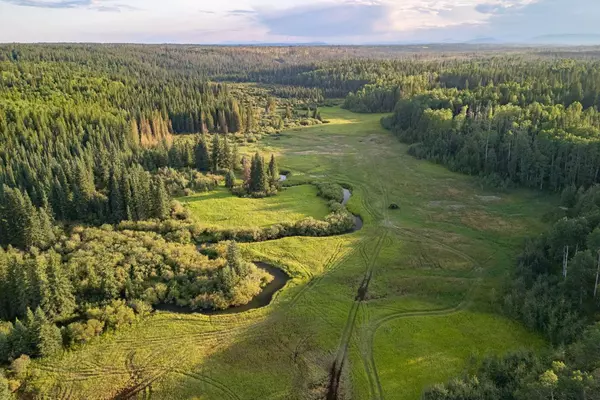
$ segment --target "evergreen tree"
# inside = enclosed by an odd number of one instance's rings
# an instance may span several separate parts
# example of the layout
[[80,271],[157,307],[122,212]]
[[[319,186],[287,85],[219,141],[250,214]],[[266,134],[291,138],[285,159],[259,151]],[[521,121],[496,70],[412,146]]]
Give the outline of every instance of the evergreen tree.
[[268,172],[271,185],[275,185],[280,179],[279,171],[276,160],[273,154],[272,154],[270,159]]
[[265,167],[264,160],[258,152],[254,156],[252,162],[250,174],[250,191],[254,193],[265,193],[267,190],[267,172]]
[[245,124],[245,132],[248,133],[254,131],[255,127],[254,114],[254,110],[252,106],[248,105],[246,109],[246,120],[244,126]]
[[111,220],[116,223],[127,218],[124,201],[124,197],[121,188],[120,183],[122,180],[114,168],[110,176],[109,189],[109,209],[111,216]]
[[68,276],[63,270],[63,266],[61,260],[60,255],[53,251],[50,251],[47,256],[48,260],[47,276],[48,282],[48,297],[41,305],[42,309],[49,318],[54,319],[61,317],[66,317],[71,315],[75,309],[76,305],[73,293],[73,288]]
[[47,323],[41,326],[39,336],[38,353],[41,357],[45,357],[53,355],[60,351],[62,348],[63,343],[61,331],[57,326],[52,323]]
[[235,175],[233,171],[231,170],[229,170],[226,175],[225,178],[225,186],[230,189],[234,187],[235,183]]
[[231,164],[232,156],[232,152],[230,147],[229,140],[225,136],[222,141],[221,152],[220,157],[219,155],[219,160],[221,160],[221,167],[225,169],[231,170],[234,166]]
[[195,149],[195,165],[197,170],[204,172],[208,172],[211,168],[211,160],[205,138],[203,136],[197,143]]
[[159,175],[154,181],[154,197],[153,195],[154,206],[153,213],[155,218],[164,219],[168,217],[170,210],[170,199],[165,186],[164,180]]
[[221,149],[219,135],[214,133],[213,138],[212,147],[211,168],[214,174],[218,171],[221,164],[220,153],[221,153]]
[[235,171],[235,170],[239,169],[238,161],[239,157],[239,151],[237,143],[234,142],[231,152],[230,161],[231,170]]

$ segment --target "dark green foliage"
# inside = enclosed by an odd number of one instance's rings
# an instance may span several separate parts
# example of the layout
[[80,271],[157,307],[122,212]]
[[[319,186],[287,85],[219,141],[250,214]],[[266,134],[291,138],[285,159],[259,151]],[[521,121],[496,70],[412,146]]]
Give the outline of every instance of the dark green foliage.
[[272,186],[278,184],[276,183],[280,181],[280,176],[278,167],[277,162],[274,155],[272,153],[270,160],[268,168],[268,171],[269,181]]
[[249,189],[250,193],[266,193],[268,186],[267,170],[265,164],[264,159],[258,152],[253,156],[252,160],[250,172],[250,176]]
[[195,166],[199,171],[208,172],[211,168],[211,161],[207,144],[205,138],[198,139],[195,149]]
[[322,183],[318,183],[316,184],[318,191],[318,195],[328,200],[332,200],[338,203],[342,203],[343,199],[343,190],[342,186],[336,183],[324,182]]
[[211,149],[211,169],[213,173],[217,172],[219,169],[223,160],[221,156],[222,152],[221,146],[218,134],[214,134]]

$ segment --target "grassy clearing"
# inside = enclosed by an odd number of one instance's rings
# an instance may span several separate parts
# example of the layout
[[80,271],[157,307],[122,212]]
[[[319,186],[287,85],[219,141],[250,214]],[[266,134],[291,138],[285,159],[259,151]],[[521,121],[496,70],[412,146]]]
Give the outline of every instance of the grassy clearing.
[[398,319],[383,326],[378,332],[374,345],[374,353],[383,390],[386,399],[415,399],[419,397],[423,388],[436,381],[445,380],[461,373],[472,362],[487,355],[495,355],[504,353],[519,344],[527,344],[531,347],[541,347],[543,342],[515,323],[498,316],[466,311],[462,311],[451,315],[435,317],[426,316]]
[[282,189],[276,196],[262,199],[246,198],[239,198],[231,194],[227,189],[223,188],[210,192],[197,194],[177,199],[189,207],[193,216],[197,221],[207,225],[225,228],[244,228],[269,226],[276,223],[287,222],[293,223],[307,217],[312,217],[316,219],[322,219],[330,212],[326,201],[317,196],[317,189],[311,184]]
[[[239,315],[208,317],[159,313],[140,326],[59,357],[37,363],[38,385],[70,393],[71,398],[104,398],[137,380],[143,387],[141,393],[152,393],[152,399],[188,398],[209,399],[299,399],[308,393],[324,395],[327,391],[328,375],[335,358],[346,357],[340,391],[352,394],[354,399],[418,399],[424,386],[443,381],[464,369],[471,354],[502,353],[517,348],[542,346],[540,339],[494,313],[495,296],[510,268],[525,236],[535,234],[545,228],[540,217],[557,205],[556,198],[528,191],[498,192],[482,189],[475,179],[450,172],[444,168],[406,155],[406,147],[379,126],[379,115],[357,115],[335,108],[322,110],[322,115],[331,123],[284,132],[279,139],[267,138],[257,145],[262,152],[278,154],[280,167],[293,171],[293,179],[326,179],[353,185],[349,208],[362,216],[366,226],[358,233],[326,238],[288,238],[276,241],[242,245],[246,257],[278,264],[294,277],[270,306]],[[239,199],[220,191],[188,199],[198,221],[223,227],[265,225],[310,215],[321,219],[327,211],[324,202],[311,193],[312,185],[288,189],[272,199]],[[366,276],[371,280],[363,302],[355,301]],[[390,203],[400,204],[400,210],[388,210]]]

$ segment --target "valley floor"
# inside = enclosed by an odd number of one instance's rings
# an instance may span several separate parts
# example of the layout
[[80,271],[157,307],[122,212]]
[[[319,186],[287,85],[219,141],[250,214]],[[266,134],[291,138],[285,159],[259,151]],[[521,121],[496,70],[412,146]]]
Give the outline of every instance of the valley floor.
[[[34,381],[39,387],[52,388],[55,397],[74,399],[120,398],[185,399],[313,399],[332,398],[417,400],[426,386],[442,382],[467,368],[473,360],[486,354],[499,354],[523,347],[542,348],[543,340],[497,313],[496,298],[525,237],[543,231],[542,215],[557,206],[551,197],[531,191],[491,192],[480,188],[476,179],[450,172],[441,166],[410,157],[405,146],[379,125],[380,115],[358,115],[336,108],[321,110],[327,124],[288,131],[260,142],[261,151],[279,154],[280,166],[293,172],[290,179],[323,178],[353,186],[349,208],[366,222],[362,230],[351,234],[325,238],[293,238],[242,245],[246,259],[279,265],[293,278],[268,307],[234,315],[205,316],[158,312],[132,329],[109,336],[58,357],[35,362]],[[315,202],[311,187],[302,187],[265,201],[263,208],[257,200],[250,203],[257,226],[275,222],[281,212],[281,219],[295,219],[306,215],[325,216],[326,206]],[[218,192],[189,202],[199,216],[218,226],[219,216],[208,215],[202,202],[223,198],[232,203],[244,201]],[[238,209],[239,217],[224,221],[226,227],[244,224],[244,208]],[[302,196],[311,197],[302,207],[289,202],[302,202]],[[391,202],[400,205],[399,211],[388,209]],[[278,208],[277,198],[285,200]]]

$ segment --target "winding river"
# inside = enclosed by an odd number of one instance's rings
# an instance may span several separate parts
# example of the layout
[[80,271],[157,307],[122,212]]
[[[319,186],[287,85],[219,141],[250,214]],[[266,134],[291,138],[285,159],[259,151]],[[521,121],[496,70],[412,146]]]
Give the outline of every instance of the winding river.
[[[272,300],[274,295],[285,286],[290,279],[289,275],[279,268],[264,262],[253,262],[256,266],[273,276],[273,280],[269,283],[248,303],[244,305],[231,307],[224,310],[195,310],[187,306],[178,306],[174,304],[160,304],[154,306],[155,310],[172,312],[177,313],[197,313],[207,315],[218,315],[235,314],[267,306]],[[352,233],[360,230],[363,226],[363,222],[360,216],[355,215],[355,224]],[[351,197],[351,191],[344,188],[342,205],[346,205]],[[284,175],[281,175],[281,182],[288,178]]]

